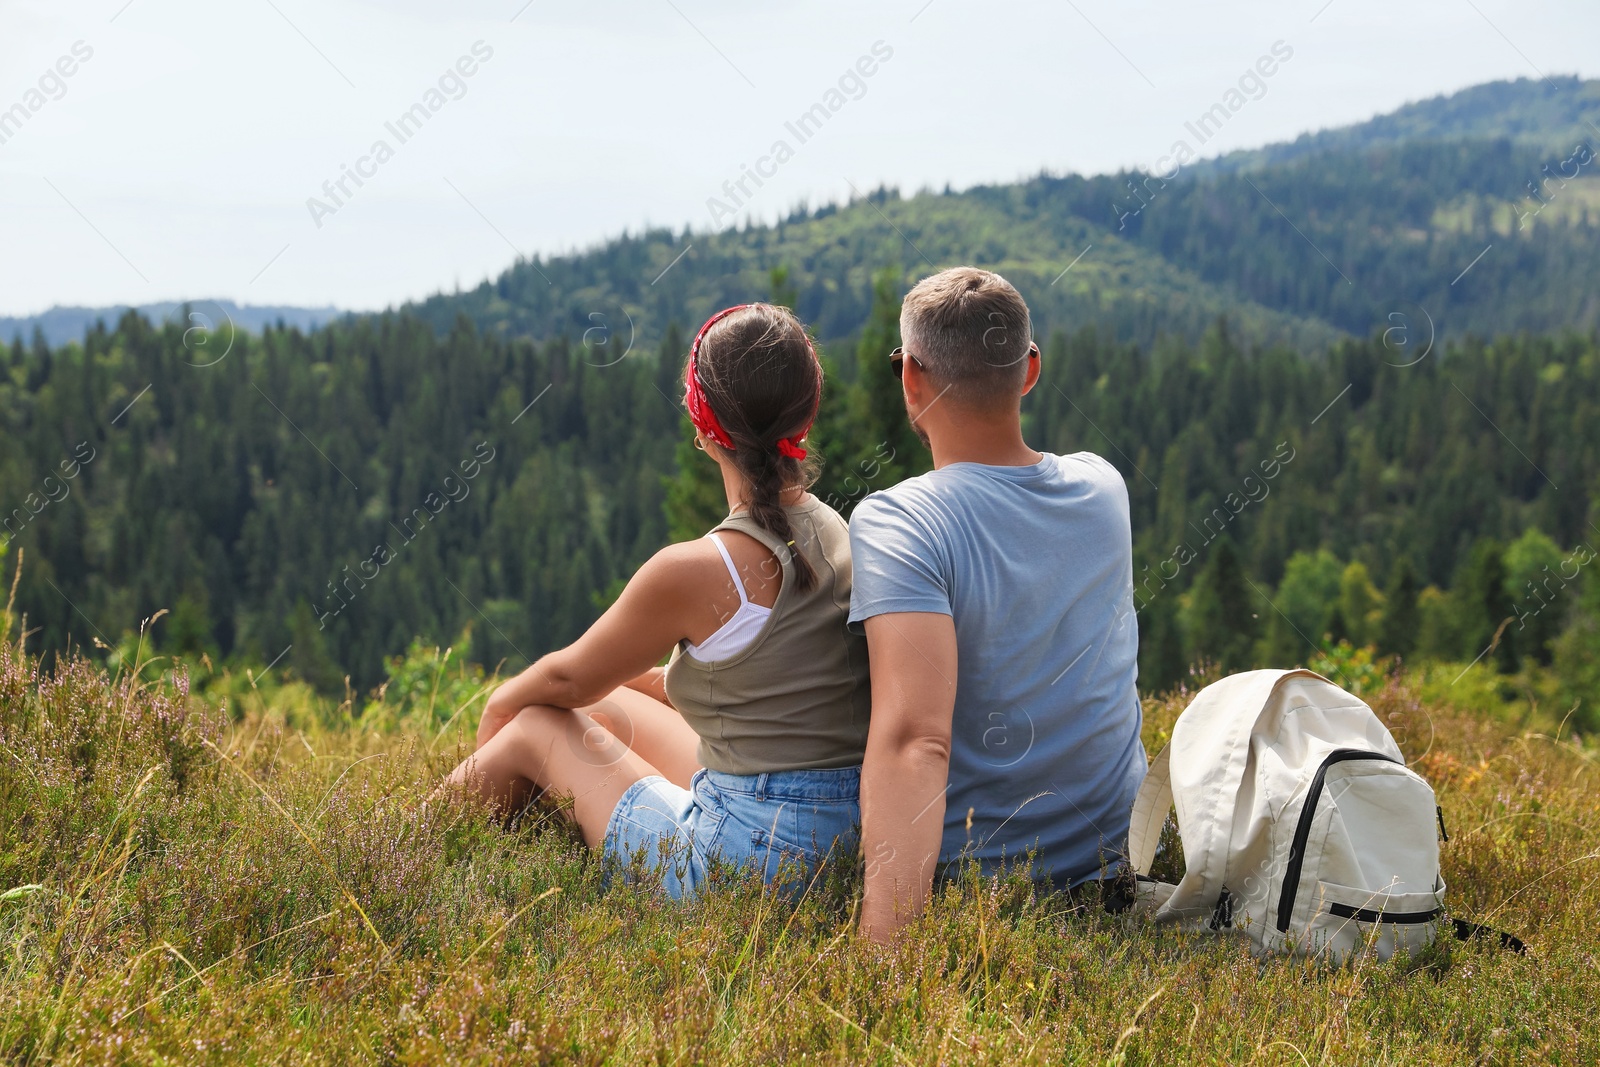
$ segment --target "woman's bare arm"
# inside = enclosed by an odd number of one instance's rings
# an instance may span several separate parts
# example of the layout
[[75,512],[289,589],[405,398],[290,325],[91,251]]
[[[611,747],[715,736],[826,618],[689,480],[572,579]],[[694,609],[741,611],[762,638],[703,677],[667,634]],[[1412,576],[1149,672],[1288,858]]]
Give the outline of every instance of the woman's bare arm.
[[664,704],[671,705],[665,690],[665,667],[656,666],[625,683],[626,688],[642,693]]
[[640,568],[611,607],[571,646],[545,656],[498,687],[489,699],[478,729],[477,744],[480,748],[523,708],[534,704],[576,709],[599,701],[613,690],[646,677],[680,640],[693,635],[704,636],[716,628],[718,607],[707,591],[722,563],[708,545],[692,542],[665,547]]

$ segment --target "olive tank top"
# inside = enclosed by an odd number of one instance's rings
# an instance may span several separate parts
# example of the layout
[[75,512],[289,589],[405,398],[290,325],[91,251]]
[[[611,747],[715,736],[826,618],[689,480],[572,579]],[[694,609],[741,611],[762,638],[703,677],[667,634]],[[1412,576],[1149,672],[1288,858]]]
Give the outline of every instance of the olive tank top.
[[700,737],[699,759],[706,768],[729,774],[750,775],[788,770],[857,767],[863,760],[869,720],[870,694],[866,640],[847,629],[852,573],[847,525],[838,513],[818,499],[809,497],[786,509],[796,545],[815,570],[818,582],[808,591],[799,591],[789,548],[742,513],[727,518],[714,531],[737,531],[758,540],[774,554],[783,569],[780,591],[763,629],[744,650],[726,659],[702,662],[687,654],[681,641],[666,670],[665,686],[668,699]]

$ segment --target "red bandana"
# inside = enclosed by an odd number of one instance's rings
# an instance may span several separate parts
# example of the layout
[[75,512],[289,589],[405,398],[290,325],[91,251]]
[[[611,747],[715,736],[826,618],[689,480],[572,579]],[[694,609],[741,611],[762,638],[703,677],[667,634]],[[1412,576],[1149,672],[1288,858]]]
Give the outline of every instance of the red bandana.
[[[713,325],[731,313],[753,306],[748,303],[727,308],[712,315],[699,330],[691,346],[686,377],[686,393],[685,402],[690,419],[696,430],[730,452],[735,448],[733,441],[719,421],[704,391],[698,372],[698,354],[703,338]],[[799,460],[805,459],[808,453],[802,443],[815,420],[817,412],[814,408],[810,418],[800,431],[775,443],[781,455]],[[818,399],[820,403],[822,367],[813,354],[819,380]]]

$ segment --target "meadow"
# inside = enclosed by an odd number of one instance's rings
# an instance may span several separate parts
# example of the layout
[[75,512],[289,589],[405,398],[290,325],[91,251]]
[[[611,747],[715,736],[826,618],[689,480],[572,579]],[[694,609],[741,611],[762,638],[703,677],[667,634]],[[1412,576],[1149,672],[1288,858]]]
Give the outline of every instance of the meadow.
[[[509,826],[465,801],[422,804],[435,781],[464,752],[490,679],[449,651],[414,646],[363,704],[321,700],[303,683],[169,663],[144,653],[38,660],[10,641],[0,656],[0,1060],[9,1063],[975,1063],[1594,1063],[1600,1052],[1592,1005],[1600,1001],[1600,825],[1595,752],[1528,702],[1510,718],[1448,704],[1442,680],[1374,672],[1368,699],[1439,794],[1452,837],[1441,847],[1449,910],[1524,937],[1526,957],[1489,942],[1442,943],[1415,957],[1329,969],[1291,960],[1254,961],[1238,943],[1133,925],[1086,900],[1034,895],[1024,879],[952,881],[902,942],[883,950],[853,935],[861,875],[843,866],[801,888],[797,903],[735,878],[694,905],[672,905],[642,885],[608,885],[554,805],[531,807]],[[1146,704],[1145,742],[1155,750],[1203,676]]]

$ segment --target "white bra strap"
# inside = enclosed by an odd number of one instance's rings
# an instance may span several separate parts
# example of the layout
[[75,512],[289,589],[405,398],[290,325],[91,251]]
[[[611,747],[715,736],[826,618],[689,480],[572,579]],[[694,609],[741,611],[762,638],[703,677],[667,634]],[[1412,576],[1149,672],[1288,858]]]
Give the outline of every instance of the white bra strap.
[[716,546],[724,561],[739,597],[742,607],[750,603],[736,567],[722,540],[714,532],[706,535]]

